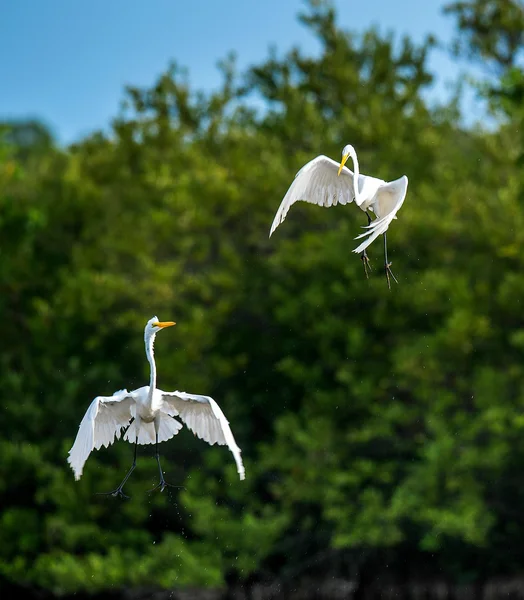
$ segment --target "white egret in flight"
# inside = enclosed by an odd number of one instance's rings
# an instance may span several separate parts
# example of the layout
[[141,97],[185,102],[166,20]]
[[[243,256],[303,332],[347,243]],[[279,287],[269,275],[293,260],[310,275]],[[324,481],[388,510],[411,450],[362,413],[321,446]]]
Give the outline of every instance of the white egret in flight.
[[125,389],[114,393],[113,396],[98,396],[93,400],[80,424],[77,436],[69,454],[68,461],[73,471],[76,480],[80,479],[84,465],[92,450],[107,446],[120,437],[122,430],[126,428],[123,436],[125,440],[135,444],[133,464],[118,487],[108,494],[128,498],[122,491],[123,487],[136,466],[138,444],[156,444],[156,455],[160,476],[160,482],[154,489],[164,489],[167,484],[160,464],[158,444],[171,438],[179,432],[183,425],[174,417],[178,416],[198,437],[211,444],[227,445],[233,454],[240,479],[246,478],[240,450],[236,443],[227,420],[219,406],[211,397],[191,394],[178,391],[166,392],[156,388],[156,367],[154,357],[154,342],[157,332],[167,327],[174,326],[175,322],[160,322],[157,317],[152,317],[145,326],[144,335],[146,355],[151,367],[150,384],[129,392]]
[[[352,252],[360,253],[367,277],[370,267],[366,249],[379,235],[384,234],[385,271],[389,287],[391,277],[396,280],[391,270],[391,264],[388,260],[387,251],[386,231],[402,205],[407,191],[408,179],[405,175],[396,180],[389,182],[373,177],[360,174],[358,159],[353,146],[347,144],[343,150],[340,164],[323,155],[318,156],[309,162],[300,169],[282,201],[271,226],[270,237],[279,224],[283,222],[291,206],[298,201],[304,201],[326,207],[350,203],[354,200],[358,207],[365,212],[368,220],[367,230],[355,239],[367,238]],[[350,156],[353,160],[355,173],[344,166]],[[376,219],[371,220],[368,210],[376,214]]]

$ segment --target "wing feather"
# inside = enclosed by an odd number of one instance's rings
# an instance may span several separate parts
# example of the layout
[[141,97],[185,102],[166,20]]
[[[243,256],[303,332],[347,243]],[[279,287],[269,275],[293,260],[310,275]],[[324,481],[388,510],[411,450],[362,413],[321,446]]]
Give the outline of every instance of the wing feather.
[[344,166],[341,173],[338,177],[339,163],[321,154],[309,162],[300,169],[282,201],[273,221],[270,232],[270,237],[279,224],[283,222],[291,206],[298,201],[303,201],[325,207],[330,207],[339,204],[347,204],[352,202],[354,198],[353,177],[353,172]]
[[73,471],[76,480],[80,479],[85,462],[93,449],[98,449],[103,446],[107,447],[120,437],[122,428],[128,425],[133,415],[131,409],[135,401],[131,393],[124,389],[119,391],[108,397],[99,396],[94,399],[87,410],[82,420],[74,443],[69,452],[68,461]]
[[363,252],[379,235],[385,233],[403,203],[407,192],[408,179],[405,175],[398,179],[381,186],[377,192],[373,205],[373,209],[377,217],[370,225],[366,227],[366,231],[355,238],[356,240],[368,237],[352,252],[359,253]]
[[180,418],[195,435],[212,445],[216,444],[228,446],[234,457],[239,475],[241,480],[245,479],[245,471],[241,456],[241,450],[236,443],[228,422],[224,414],[214,399],[207,396],[190,394],[178,391],[170,392],[164,392],[159,390],[166,406],[166,411],[170,414],[176,413]]

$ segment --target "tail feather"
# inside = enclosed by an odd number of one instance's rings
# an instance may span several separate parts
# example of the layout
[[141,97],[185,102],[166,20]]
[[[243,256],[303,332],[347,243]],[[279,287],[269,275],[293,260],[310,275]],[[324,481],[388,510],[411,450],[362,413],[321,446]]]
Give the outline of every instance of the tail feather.
[[[160,419],[158,435],[158,443],[166,441],[177,435],[179,431],[183,426],[179,421],[166,414],[162,413]],[[141,420],[138,435],[138,444],[143,445],[150,444],[154,444],[156,441],[154,422],[146,423]],[[131,443],[135,443],[136,439],[136,428],[134,422],[128,429],[124,436],[125,440]]]

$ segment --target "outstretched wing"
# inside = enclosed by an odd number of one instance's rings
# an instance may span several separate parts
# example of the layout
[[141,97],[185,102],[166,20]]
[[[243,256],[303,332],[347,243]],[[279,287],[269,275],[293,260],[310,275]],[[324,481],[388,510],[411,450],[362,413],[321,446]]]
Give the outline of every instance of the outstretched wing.
[[385,232],[396,215],[403,203],[407,192],[408,179],[405,175],[400,178],[381,186],[377,193],[373,208],[377,218],[370,223],[365,232],[354,239],[368,238],[352,251],[359,254],[364,251],[377,237]]
[[135,401],[131,393],[124,389],[119,391],[108,397],[99,396],[94,399],[83,417],[74,443],[69,452],[68,461],[73,471],[76,480],[80,479],[86,460],[93,449],[98,449],[102,446],[107,446],[120,437],[121,430],[128,425],[132,417],[131,408]]
[[353,172],[344,166],[341,173],[338,177],[339,163],[321,154],[309,162],[300,169],[282,201],[273,221],[270,232],[270,237],[279,224],[283,222],[291,206],[298,201],[304,201],[326,207],[331,207],[338,203],[343,204],[351,203],[354,199]]
[[245,471],[241,457],[241,450],[237,445],[230,428],[229,423],[219,406],[212,398],[207,396],[190,394],[178,391],[166,392],[159,390],[160,394],[170,410],[175,412],[187,426],[191,430],[200,438],[212,445],[216,443],[220,445],[227,445],[232,453],[236,462],[237,470],[241,480],[245,479]]

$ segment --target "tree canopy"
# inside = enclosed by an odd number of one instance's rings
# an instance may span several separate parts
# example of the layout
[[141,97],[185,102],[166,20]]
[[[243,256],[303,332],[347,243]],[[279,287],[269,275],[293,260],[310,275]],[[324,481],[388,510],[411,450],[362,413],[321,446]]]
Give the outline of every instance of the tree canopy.
[[[522,571],[524,427],[524,265],[523,84],[521,6],[518,1],[479,0],[452,3],[447,10],[457,21],[457,43],[489,68],[479,90],[489,101],[490,127],[464,125],[457,98],[441,104],[429,101],[431,37],[421,45],[373,30],[358,35],[342,30],[330,5],[311,1],[301,19],[322,44],[315,59],[296,48],[237,73],[234,57],[222,62],[223,86],[209,93],[194,90],[175,62],[150,88],[127,88],[126,105],[106,133],[98,132],[64,149],[41,123],[3,123],[0,127],[0,335],[4,341],[0,359],[3,417],[0,423],[0,580],[43,588],[58,594],[133,586],[224,586],[230,582],[314,573],[371,572],[404,576],[439,573],[458,581]],[[65,458],[91,398],[148,383],[141,330],[153,314],[177,321],[177,328],[156,341],[159,387],[212,395],[224,409],[244,456],[247,480],[240,482],[227,449],[208,446],[185,430],[162,447],[165,472],[184,489],[149,495],[156,473],[151,449],[140,446],[138,466],[126,488],[133,499],[123,502],[93,495],[113,488],[130,464],[133,447],[123,442],[91,454],[80,482],[75,482]],[[367,251],[375,269],[367,281],[353,239],[366,219],[354,205],[323,209],[300,202],[269,241],[271,219],[298,168],[319,153],[337,158],[348,141],[358,150],[362,171],[387,180],[409,175],[408,197],[388,235],[390,257],[400,284],[389,292],[381,272],[382,250],[377,241]]]

